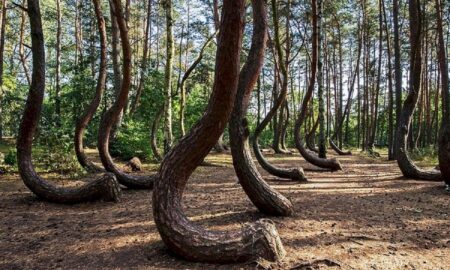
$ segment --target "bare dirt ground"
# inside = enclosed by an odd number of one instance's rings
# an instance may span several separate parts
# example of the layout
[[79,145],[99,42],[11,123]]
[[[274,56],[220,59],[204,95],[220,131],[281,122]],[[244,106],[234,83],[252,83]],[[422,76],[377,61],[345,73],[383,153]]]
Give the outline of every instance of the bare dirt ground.
[[[325,172],[305,163],[297,156],[270,156],[273,162],[285,167],[294,166],[303,166],[310,181],[304,184],[280,180],[263,173],[270,184],[291,199],[295,206],[295,215],[287,218],[271,218],[276,224],[287,252],[287,257],[273,268],[281,269],[450,269],[450,194],[444,191],[443,184],[416,181],[403,179],[395,163],[371,159],[357,154],[351,157],[339,157],[344,167],[344,172]],[[210,265],[187,262],[169,253],[162,242],[153,222],[150,191],[124,190],[120,204],[100,202],[69,206],[51,204],[38,200],[25,188],[17,175],[2,175],[0,179],[0,269],[254,269],[256,264]],[[258,212],[237,183],[230,156],[213,154],[208,157],[207,161],[224,165],[223,167],[200,167],[190,180],[184,199],[185,211],[190,218],[203,226],[217,230],[227,230],[238,229],[243,224],[267,217]],[[302,264],[315,262],[311,267]]]

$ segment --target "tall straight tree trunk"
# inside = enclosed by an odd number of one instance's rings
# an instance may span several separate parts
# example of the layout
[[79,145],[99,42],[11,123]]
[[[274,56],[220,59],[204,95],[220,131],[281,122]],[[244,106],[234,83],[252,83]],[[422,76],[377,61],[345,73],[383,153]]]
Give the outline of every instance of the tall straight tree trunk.
[[[114,0],[109,0],[110,11],[111,21],[111,56],[113,67],[113,83],[114,95],[117,99],[120,93],[122,82],[122,73],[120,65],[120,36],[119,29],[115,14],[117,12],[112,1]],[[122,108],[119,116],[114,124],[112,131],[110,136],[113,141],[116,138],[118,130],[122,124],[123,116],[124,112]]]
[[[395,85],[396,112],[396,127],[399,127],[400,123],[400,118],[402,111],[402,82],[403,74],[402,76],[401,57],[401,48],[400,41],[401,43],[399,20],[399,0],[393,0],[393,13],[394,35],[394,63]],[[397,140],[394,140],[394,155],[396,159],[396,157],[398,148],[397,144]],[[398,138],[397,129],[396,129],[394,138]]]
[[250,261],[261,259],[272,261],[277,261],[283,258],[285,253],[275,227],[272,223],[264,220],[246,226],[238,231],[216,231],[208,230],[189,220],[184,213],[182,206],[183,193],[190,177],[194,171],[202,162],[223,132],[232,112],[237,91],[239,72],[239,59],[243,35],[245,4],[243,0],[225,0],[223,6],[223,12],[216,58],[216,69],[214,85],[214,89],[205,113],[189,134],[182,138],[178,144],[168,153],[161,166],[159,179],[156,183],[153,195],[153,212],[155,219],[155,223],[163,241],[172,252],[188,260],[200,262],[223,263]]
[[318,142],[319,152],[319,158],[326,158],[326,145],[325,122],[325,106],[323,86],[323,73],[322,48],[322,42],[323,38],[322,29],[322,0],[317,0],[317,4],[318,8],[317,7],[318,14],[317,12],[318,43],[318,72],[317,76],[318,86],[318,107],[319,111],[318,115],[319,123],[319,138]]
[[437,30],[439,47],[438,52],[439,63],[441,74],[442,98],[442,113],[443,117],[441,127],[439,139],[439,164],[443,179],[447,185],[447,189],[449,189],[450,183],[450,88],[449,79],[448,54],[446,57],[446,51],[443,31],[442,10],[440,0],[435,0],[437,17]]
[[380,0],[382,1],[383,14],[384,22],[384,30],[386,34],[387,53],[388,59],[387,58],[388,64],[388,89],[389,95],[388,112],[389,116],[388,123],[388,160],[395,160],[395,154],[394,143],[395,139],[394,134],[395,136],[394,121],[394,97],[393,80],[392,57],[391,44],[390,31],[388,25],[386,10],[384,0]]
[[40,0],[28,0],[28,13],[30,22],[33,62],[32,81],[19,129],[19,135],[17,139],[17,152],[19,172],[24,183],[35,195],[42,199],[52,202],[70,204],[102,199],[113,201],[118,201],[120,197],[120,187],[116,180],[112,174],[106,174],[99,179],[91,182],[80,187],[71,188],[59,187],[39,176],[35,170],[32,160],[32,151],[33,137],[35,136],[42,110],[45,92],[45,63],[46,65],[44,40],[39,1]]
[[151,54],[151,32],[152,26],[151,22],[152,10],[152,0],[148,0],[147,7],[146,24],[144,36],[144,45],[141,65],[140,76],[135,98],[131,106],[130,115],[134,114],[138,107],[139,106],[146,77],[148,69],[148,59]]
[[172,79],[173,61],[174,51],[173,28],[172,1],[173,0],[163,0],[163,6],[165,11],[166,23],[166,60],[165,69],[164,92],[165,97],[164,114],[164,152],[168,153],[173,143],[172,118]]
[[397,161],[400,168],[405,177],[417,179],[436,181],[440,181],[441,177],[441,173],[435,170],[431,171],[425,171],[414,165],[408,154],[408,138],[414,111],[417,105],[420,90],[422,61],[422,24],[423,16],[420,3],[420,0],[409,0],[410,37],[410,43],[411,47],[410,56],[410,75],[409,92],[404,103],[399,125],[397,131]]
[[56,43],[56,58],[55,79],[56,83],[55,92],[55,109],[56,123],[57,127],[61,127],[61,47],[62,29],[61,0],[56,0],[56,12],[57,20]]
[[2,9],[0,15],[1,16],[0,21],[0,75],[0,143],[3,139],[3,135],[4,137],[3,130],[3,97],[4,95],[3,84],[4,66],[3,68],[4,56],[5,40],[6,24],[7,20],[6,19],[6,1],[8,0],[0,0],[0,5]]
[[378,54],[377,77],[375,93],[374,92],[375,97],[373,101],[374,102],[373,106],[374,110],[373,121],[371,132],[370,140],[368,144],[368,150],[372,152],[374,151],[374,145],[378,128],[378,113],[379,101],[381,82],[382,58],[383,54],[383,23],[382,10],[383,12],[381,0],[378,0],[379,8],[378,12],[379,33]]
[[[19,43],[19,54],[20,62],[21,62],[24,74],[27,81],[28,86],[30,86],[31,82],[31,80],[28,68],[27,62],[27,58],[25,54],[24,47],[24,37],[25,31],[26,15],[24,10],[21,10],[20,13],[21,20],[20,24]],[[25,4],[25,0],[23,0],[22,2],[23,6]]]

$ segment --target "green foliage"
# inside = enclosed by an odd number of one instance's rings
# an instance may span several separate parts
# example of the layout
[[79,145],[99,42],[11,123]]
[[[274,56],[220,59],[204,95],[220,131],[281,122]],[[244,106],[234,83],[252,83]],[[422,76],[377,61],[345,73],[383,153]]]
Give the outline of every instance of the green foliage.
[[4,159],[4,163],[7,165],[12,166],[16,166],[17,164],[17,153],[15,149],[10,149],[8,153],[5,155]]
[[61,174],[67,174],[71,177],[76,177],[80,175],[84,172],[79,163],[74,152],[73,142],[70,136],[61,134],[56,128],[51,128],[47,131],[42,130],[38,139],[39,147],[35,150],[36,155],[35,156],[36,164],[40,170],[47,172],[53,172]]
[[151,156],[150,149],[150,144],[149,127],[141,121],[128,120],[124,124],[120,129],[115,140],[111,143],[110,150],[112,155],[118,157],[123,160],[129,160],[134,157],[138,157],[142,160],[149,160]]
[[414,161],[418,162],[418,165],[426,167],[433,167],[437,165],[438,163],[438,150],[437,148],[433,146],[429,146],[429,147],[415,149],[410,152],[410,156]]

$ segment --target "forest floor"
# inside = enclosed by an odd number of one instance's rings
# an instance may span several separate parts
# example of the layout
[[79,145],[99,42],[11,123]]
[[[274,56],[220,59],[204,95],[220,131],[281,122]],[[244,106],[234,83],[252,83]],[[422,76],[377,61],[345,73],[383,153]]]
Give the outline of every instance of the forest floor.
[[[273,268],[285,269],[450,269],[450,196],[441,183],[430,183],[404,179],[395,163],[367,157],[358,153],[350,157],[338,157],[345,169],[341,172],[325,172],[305,163],[298,155],[269,155],[271,161],[283,167],[303,166],[310,181],[304,184],[282,180],[263,174],[270,184],[293,201],[295,213],[292,217],[270,218],[275,222],[287,253],[286,258]],[[150,191],[124,190],[121,203],[98,202],[71,206],[58,205],[40,201],[25,188],[17,174],[0,175],[0,269],[254,269],[256,264],[212,265],[187,262],[169,253],[160,239],[153,220]],[[184,197],[184,205],[187,215],[196,223],[214,230],[234,230],[249,222],[268,217],[257,212],[237,182],[229,154],[211,154],[206,160],[222,167],[200,167],[191,178]],[[53,179],[60,184],[69,182]]]

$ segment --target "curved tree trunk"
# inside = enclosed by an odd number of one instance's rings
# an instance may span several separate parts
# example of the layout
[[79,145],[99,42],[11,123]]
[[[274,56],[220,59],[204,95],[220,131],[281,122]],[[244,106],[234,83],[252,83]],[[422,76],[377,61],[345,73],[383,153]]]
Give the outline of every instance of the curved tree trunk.
[[99,129],[98,140],[98,145],[100,156],[102,163],[106,170],[115,174],[120,183],[130,188],[143,189],[152,189],[155,176],[136,176],[127,174],[118,168],[114,163],[109,152],[109,144],[110,134],[114,124],[117,122],[127,102],[129,91],[131,84],[131,49],[128,37],[128,32],[125,21],[123,17],[123,8],[120,0],[112,0],[112,3],[116,11],[115,15],[117,20],[122,43],[123,59],[123,77],[121,86],[121,90],[113,106],[106,112],[101,121]]
[[313,23],[312,46],[312,50],[311,73],[310,81],[308,86],[308,90],[305,95],[302,104],[302,108],[299,114],[299,116],[295,124],[294,135],[294,140],[297,148],[306,161],[310,163],[319,167],[328,169],[333,170],[342,170],[341,164],[335,159],[327,159],[318,157],[315,153],[313,153],[306,149],[300,134],[301,128],[306,118],[309,103],[312,97],[316,80],[318,60],[318,29],[317,6],[317,0],[312,0]]
[[42,178],[37,173],[34,168],[32,161],[32,145],[34,136],[40,119],[45,91],[45,53],[40,8],[38,0],[28,0],[28,12],[30,21],[32,45],[33,65],[32,80],[22,120],[20,125],[19,134],[17,141],[17,151],[19,172],[26,186],[35,194],[40,198],[51,202],[72,204],[94,200],[103,199],[110,201],[118,201],[120,197],[120,188],[118,183],[113,174],[106,174],[101,178],[81,187],[73,188],[68,188],[58,187]]
[[252,45],[249,52],[247,60],[240,73],[237,94],[233,111],[229,124],[230,132],[230,143],[233,160],[233,164],[240,183],[246,193],[254,204],[261,212],[272,215],[288,216],[293,214],[293,207],[290,201],[267,184],[259,173],[252,158],[248,140],[249,134],[248,124],[245,118],[251,95],[262,68],[267,40],[267,11],[264,1],[256,0],[252,0],[253,14],[253,22],[254,26],[252,40]]
[[410,158],[407,151],[408,145],[408,136],[414,111],[418,102],[421,80],[422,54],[422,23],[422,15],[419,0],[409,0],[410,32],[410,42],[411,46],[410,59],[410,88],[406,100],[404,101],[403,108],[400,118],[400,124],[398,127],[396,141],[397,139],[397,151],[396,155],[398,164],[405,177],[417,179],[437,181],[441,181],[441,172],[436,170],[427,171],[423,170],[416,166]]
[[107,73],[107,54],[106,45],[107,41],[105,21],[101,9],[100,4],[98,0],[93,0],[94,7],[98,25],[100,40],[100,46],[101,48],[99,73],[98,78],[95,95],[82,116],[78,121],[76,125],[74,140],[76,156],[80,164],[89,172],[95,173],[98,172],[104,172],[104,169],[96,165],[88,159],[84,151],[83,137],[85,131],[99,106],[105,89]]
[[442,95],[443,116],[439,140],[439,167],[442,174],[442,178],[449,187],[450,183],[450,92],[449,77],[448,58],[446,55],[445,43],[444,40],[443,31],[442,12],[440,0],[435,0],[436,4],[437,22],[437,30],[439,45],[439,50],[438,54],[439,58],[439,62],[441,73]]
[[[260,135],[270,122],[277,112],[284,104],[286,100],[288,88],[287,86],[288,80],[283,80],[283,86],[282,84],[281,92],[275,101],[273,106],[261,123],[257,126],[255,130],[252,144],[255,156],[262,167],[268,172],[273,175],[278,177],[291,179],[297,181],[305,181],[306,179],[302,168],[286,169],[277,167],[269,163],[269,162],[263,155],[259,147],[258,139]],[[276,1],[272,0],[273,18],[275,32],[275,36],[274,40],[278,56],[280,68],[282,69],[283,76],[287,76],[288,74],[283,63],[284,59],[282,50],[280,42],[278,20]]]
[[204,116],[179,143],[168,153],[161,166],[159,179],[155,183],[155,188],[153,194],[153,208],[156,226],[165,244],[176,254],[188,260],[203,262],[224,263],[253,260],[261,258],[273,261],[281,259],[285,253],[274,224],[269,221],[263,220],[245,227],[241,230],[230,232],[207,230],[190,221],[183,212],[181,204],[184,189],[191,174],[202,162],[222,134],[229,119],[236,96],[239,72],[239,54],[241,47],[243,33],[245,4],[243,0],[230,1],[228,0],[223,2],[223,12],[217,51],[214,90]]

